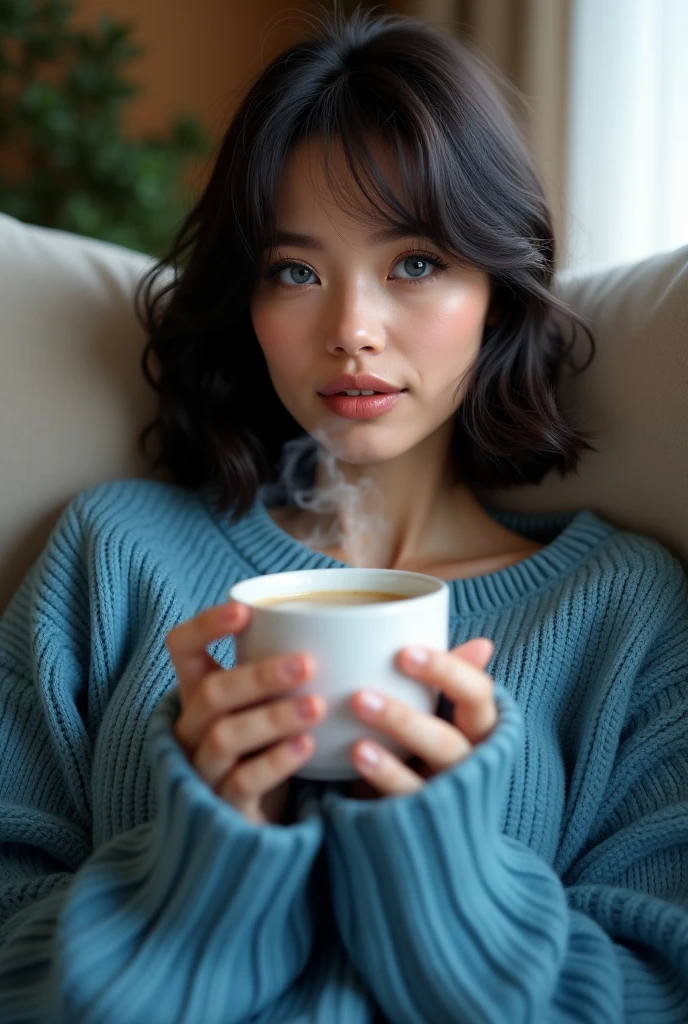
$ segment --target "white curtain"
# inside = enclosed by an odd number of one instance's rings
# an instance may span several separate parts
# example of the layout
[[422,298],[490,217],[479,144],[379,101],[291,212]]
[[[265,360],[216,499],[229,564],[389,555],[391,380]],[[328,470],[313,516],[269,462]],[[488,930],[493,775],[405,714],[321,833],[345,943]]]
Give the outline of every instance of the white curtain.
[[567,222],[562,264],[578,269],[629,262],[688,244],[688,0],[573,0],[571,11],[569,67],[569,101],[565,196]]
[[566,256],[566,228],[567,198],[564,185],[567,127],[569,28],[571,0],[396,0],[395,7],[404,13],[423,18],[443,31],[469,41],[519,89],[525,100],[525,126],[552,215],[557,246],[557,268],[565,266]]

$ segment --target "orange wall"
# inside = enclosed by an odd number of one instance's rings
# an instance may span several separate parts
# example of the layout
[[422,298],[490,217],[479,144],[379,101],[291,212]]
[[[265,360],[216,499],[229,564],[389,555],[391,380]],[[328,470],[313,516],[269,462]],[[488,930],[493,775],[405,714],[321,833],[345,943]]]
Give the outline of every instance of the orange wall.
[[[165,134],[174,113],[184,110],[195,111],[215,140],[221,138],[232,112],[255,74],[281,50],[309,33],[312,22],[304,16],[313,10],[309,0],[119,0],[81,0],[74,13],[74,23],[84,27],[94,24],[101,14],[133,23],[132,43],[146,47],[147,52],[129,63],[128,76],[142,86],[142,92],[124,107],[123,122],[126,135],[136,139],[149,132]],[[195,191],[201,188],[209,172],[209,156],[189,170]]]

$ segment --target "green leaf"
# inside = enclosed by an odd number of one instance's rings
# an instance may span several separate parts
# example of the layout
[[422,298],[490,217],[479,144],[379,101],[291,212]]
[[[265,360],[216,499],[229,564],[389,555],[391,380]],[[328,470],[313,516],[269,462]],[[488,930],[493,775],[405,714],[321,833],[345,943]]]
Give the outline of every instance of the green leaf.
[[55,58],[65,46],[65,41],[64,37],[55,33],[51,34],[43,29],[28,31],[24,37],[24,46],[25,56],[33,61],[48,61]]
[[34,19],[36,14],[34,3],[30,0],[0,0],[0,32],[3,34],[19,36]]
[[42,11],[43,17],[46,22],[56,28],[58,28],[65,25],[72,14],[76,5],[68,0],[44,0]]
[[103,220],[103,211],[100,205],[91,196],[84,192],[75,192],[65,198],[62,204],[58,224],[62,229],[75,231],[82,234],[91,235],[98,231]]
[[212,150],[212,142],[209,138],[204,127],[198,117],[190,112],[177,114],[173,121],[171,132],[174,143],[180,150],[190,154],[202,155]]
[[47,82],[33,82],[26,87],[18,98],[18,107],[27,114],[39,117],[54,109],[59,103],[59,93],[55,86]]

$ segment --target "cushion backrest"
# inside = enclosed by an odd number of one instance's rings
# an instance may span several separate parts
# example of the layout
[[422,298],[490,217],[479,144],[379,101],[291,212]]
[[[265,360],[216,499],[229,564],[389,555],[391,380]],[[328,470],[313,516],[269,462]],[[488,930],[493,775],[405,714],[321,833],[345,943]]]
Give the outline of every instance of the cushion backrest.
[[[45,543],[64,506],[81,490],[98,482],[128,476],[172,480],[164,471],[151,472],[135,446],[140,430],[156,415],[155,396],[142,376],[140,361],[145,336],[132,308],[134,287],[153,259],[111,244],[24,223],[0,213],[0,566],[0,614]],[[539,485],[485,494],[485,499],[494,505],[526,511],[589,507],[624,528],[655,536],[688,564],[688,388],[688,246],[632,264],[580,274],[564,272],[557,277],[557,291],[592,324],[598,351],[588,371],[561,386],[562,402],[586,429],[597,431],[599,453],[586,453],[580,472],[563,480],[550,475]],[[582,333],[573,354],[579,366],[588,353]]]

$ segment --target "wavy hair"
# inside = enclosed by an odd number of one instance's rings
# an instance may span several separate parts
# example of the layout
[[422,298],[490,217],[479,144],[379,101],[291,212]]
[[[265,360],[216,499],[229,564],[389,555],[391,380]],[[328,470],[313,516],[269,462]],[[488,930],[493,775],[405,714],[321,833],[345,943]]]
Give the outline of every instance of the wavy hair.
[[[136,312],[148,335],[140,362],[145,378],[158,395],[157,416],[139,435],[138,450],[145,455],[148,434],[157,430],[160,448],[151,468],[164,467],[180,486],[195,490],[209,481],[219,484],[219,506],[237,521],[250,509],[261,486],[276,480],[284,442],[306,434],[277,397],[250,316],[249,301],[260,276],[261,253],[275,235],[275,199],[285,158],[300,141],[317,135],[326,157],[334,141],[340,144],[359,193],[340,196],[343,209],[363,200],[384,225],[405,226],[409,234],[427,237],[453,258],[486,272],[499,322],[485,331],[463,400],[454,415],[451,456],[455,479],[484,489],[538,483],[555,466],[562,477],[576,469],[583,449],[598,450],[585,439],[594,436],[565,421],[557,404],[557,387],[563,364],[569,360],[577,322],[587,334],[592,348],[587,368],[596,348],[587,322],[552,292],[556,256],[552,220],[517,107],[523,96],[467,43],[444,35],[422,20],[402,15],[378,15],[359,7],[350,17],[325,13],[313,35],[284,50],[258,75],[241,102],[221,142],[207,186],[177,231],[168,252],[145,273],[136,287]],[[402,196],[391,192],[367,144],[371,136],[389,146],[401,173]],[[566,345],[561,325],[574,324],[572,340]],[[325,170],[334,195],[338,181]]]

